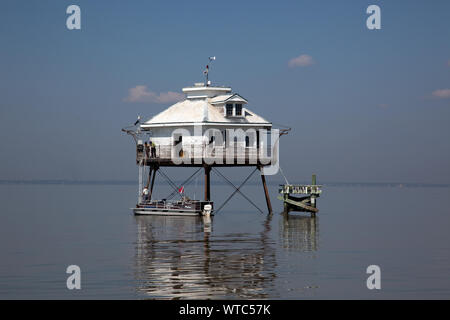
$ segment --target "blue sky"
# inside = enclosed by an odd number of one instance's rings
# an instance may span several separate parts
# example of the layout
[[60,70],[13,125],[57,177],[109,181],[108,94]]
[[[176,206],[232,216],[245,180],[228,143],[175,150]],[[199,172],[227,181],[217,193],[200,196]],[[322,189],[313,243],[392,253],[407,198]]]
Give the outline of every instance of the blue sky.
[[[0,165],[0,179],[135,179],[136,173],[132,140],[120,133],[120,128],[134,121],[137,114],[149,117],[166,108],[171,102],[126,102],[129,90],[141,84],[156,94],[181,91],[182,87],[203,80],[202,71],[210,55],[218,56],[210,75],[213,83],[230,86],[249,100],[249,108],[275,123],[290,126],[294,130],[281,141],[282,167],[292,180],[307,179],[313,171],[323,181],[405,182],[450,183],[450,96],[446,90],[450,88],[450,1],[444,1],[222,1],[7,1],[2,2],[0,17]],[[381,6],[382,29],[373,31],[366,29],[366,9],[371,3]],[[81,7],[82,30],[69,31],[66,27],[66,9],[72,3]],[[302,55],[309,56],[313,63],[307,66],[289,66],[289,61]]]

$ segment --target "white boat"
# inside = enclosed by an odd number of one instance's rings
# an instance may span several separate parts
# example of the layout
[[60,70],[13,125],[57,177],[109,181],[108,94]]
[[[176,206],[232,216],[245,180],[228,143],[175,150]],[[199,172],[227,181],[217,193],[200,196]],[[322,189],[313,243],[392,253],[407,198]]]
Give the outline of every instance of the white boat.
[[168,215],[172,216],[176,215],[183,216],[188,216],[213,215],[213,201],[205,201],[185,199],[180,199],[182,200],[176,201],[156,200],[144,201],[136,205],[133,211],[135,215]]

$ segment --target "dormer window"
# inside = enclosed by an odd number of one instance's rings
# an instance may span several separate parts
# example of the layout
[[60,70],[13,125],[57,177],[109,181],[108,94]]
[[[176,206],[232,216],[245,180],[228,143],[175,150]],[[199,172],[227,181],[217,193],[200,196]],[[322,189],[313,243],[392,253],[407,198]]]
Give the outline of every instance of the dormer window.
[[233,116],[233,104],[226,104],[226,116]]
[[236,117],[241,118],[246,116],[246,110],[243,106],[249,102],[238,94],[225,94],[224,95],[220,95],[210,98],[209,103],[216,107],[222,111],[225,117]]
[[237,103],[235,104],[231,103],[227,103],[225,106],[225,116],[230,117],[242,117],[243,115],[243,110],[242,103]]
[[235,104],[235,115],[238,116],[242,116],[242,104]]

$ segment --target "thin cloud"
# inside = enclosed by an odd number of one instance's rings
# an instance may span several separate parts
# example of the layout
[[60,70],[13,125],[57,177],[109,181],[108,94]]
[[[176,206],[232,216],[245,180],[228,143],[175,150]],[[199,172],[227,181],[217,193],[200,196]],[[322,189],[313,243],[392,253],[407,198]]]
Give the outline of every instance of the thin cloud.
[[450,66],[450,60],[448,60],[447,65],[449,68]]
[[433,91],[432,95],[433,97],[443,99],[450,98],[450,89],[441,89]]
[[291,59],[288,63],[288,66],[292,68],[297,67],[305,67],[313,65],[315,63],[314,59],[310,56],[306,54],[303,54],[299,56]]
[[123,101],[130,102],[136,102],[159,103],[166,103],[177,102],[184,99],[184,95],[180,93],[170,91],[158,93],[148,90],[147,86],[143,85],[137,85],[136,87],[128,89],[128,96]]

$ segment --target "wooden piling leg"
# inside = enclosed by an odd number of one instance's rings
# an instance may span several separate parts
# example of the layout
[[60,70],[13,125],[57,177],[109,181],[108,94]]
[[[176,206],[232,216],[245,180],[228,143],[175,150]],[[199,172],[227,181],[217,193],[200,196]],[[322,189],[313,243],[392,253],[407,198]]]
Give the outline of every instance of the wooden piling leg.
[[150,201],[152,197],[152,193],[155,180],[156,172],[158,169],[156,166],[153,170],[153,174],[151,182],[151,185],[149,193],[149,199]]
[[[316,197],[314,194],[310,196],[310,203],[313,208],[316,208]],[[312,185],[316,185],[316,174],[313,174],[312,177]],[[311,217],[315,217],[316,215],[316,213],[315,212],[311,212]]]
[[211,167],[209,166],[205,166],[205,193],[204,197],[205,201],[210,201],[210,175]]
[[[284,212],[287,213],[289,212],[289,207],[287,202],[285,201],[283,202],[284,206]],[[288,198],[288,194],[284,194],[284,200],[287,200]]]
[[150,167],[149,169],[149,173],[147,181],[145,188],[147,188],[148,190],[149,187],[152,174],[153,167]]
[[268,212],[270,214],[272,214],[272,208],[271,204],[270,197],[267,186],[265,176],[266,175],[262,174],[262,168],[260,167],[257,168],[261,171],[261,177],[264,190]]

